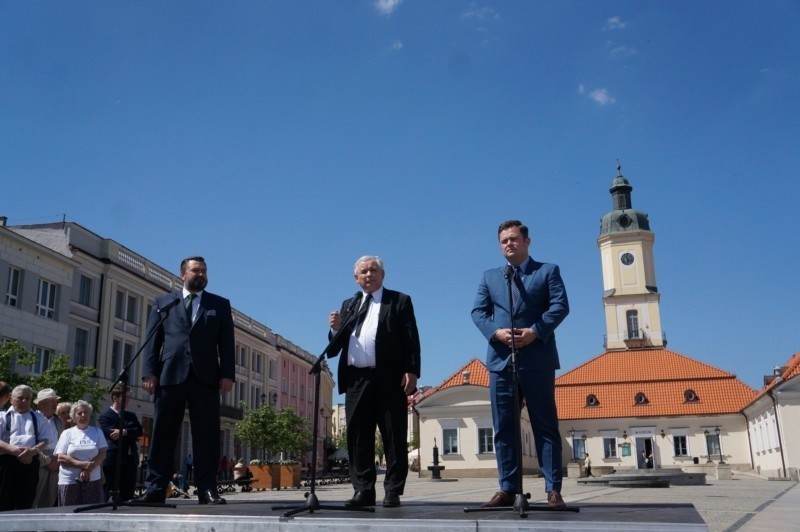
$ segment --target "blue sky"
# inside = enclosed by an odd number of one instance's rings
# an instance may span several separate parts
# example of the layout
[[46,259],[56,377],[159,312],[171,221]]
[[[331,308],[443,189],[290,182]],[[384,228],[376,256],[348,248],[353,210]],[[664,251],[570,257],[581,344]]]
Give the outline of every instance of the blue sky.
[[58,221],[62,215],[175,271],[183,256],[198,253],[208,258],[210,290],[231,298],[234,306],[316,355],[326,346],[327,314],[357,289],[351,274],[355,258],[377,253],[386,261],[386,286],[413,296],[423,346],[423,384],[437,385],[473,357],[483,359],[486,343],[471,322],[470,311],[482,270],[502,265],[495,229],[502,220],[518,217],[531,227],[533,257],[560,264],[573,310],[557,332],[563,369],[570,369],[603,352],[602,282],[597,241],[600,217],[612,208],[609,190],[618,158],[633,187],[633,206],[651,216],[663,325],[671,349],[732,372],[752,386],[799,349],[798,216],[800,152],[800,4],[796,1],[633,1],[533,2],[477,1],[221,2],[183,0],[167,2],[0,2],[0,211],[12,225]]

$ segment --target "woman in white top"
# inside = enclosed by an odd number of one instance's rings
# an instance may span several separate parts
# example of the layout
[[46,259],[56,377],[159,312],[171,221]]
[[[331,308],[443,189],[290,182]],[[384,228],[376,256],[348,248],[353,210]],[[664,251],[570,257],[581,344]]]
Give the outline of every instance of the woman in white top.
[[54,451],[60,465],[58,486],[60,506],[102,503],[104,496],[101,474],[102,466],[106,453],[107,443],[100,428],[89,425],[93,407],[86,401],[80,400],[74,403],[71,410],[71,416],[77,425],[63,431]]

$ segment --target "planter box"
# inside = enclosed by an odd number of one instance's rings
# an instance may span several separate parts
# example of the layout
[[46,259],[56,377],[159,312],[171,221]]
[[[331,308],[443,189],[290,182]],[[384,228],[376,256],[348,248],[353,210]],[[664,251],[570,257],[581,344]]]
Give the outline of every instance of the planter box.
[[280,489],[280,473],[278,465],[250,465],[249,468],[253,475],[251,487],[258,490],[275,489]]
[[278,488],[300,488],[301,468],[300,464],[291,464],[289,465],[280,465],[275,467],[279,468],[279,475]]

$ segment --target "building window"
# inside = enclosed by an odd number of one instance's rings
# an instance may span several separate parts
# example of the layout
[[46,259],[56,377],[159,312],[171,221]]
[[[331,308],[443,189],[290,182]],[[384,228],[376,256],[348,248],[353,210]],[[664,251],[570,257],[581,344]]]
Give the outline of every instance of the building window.
[[45,280],[40,279],[39,284],[39,294],[37,308],[37,315],[51,319],[54,319],[55,315],[56,299],[57,285]]
[[493,428],[478,428],[478,452],[481,454],[487,454],[494,453],[494,449],[493,442],[494,437]]
[[281,391],[282,393],[286,393],[287,391],[287,386],[285,377],[281,379]]
[[44,348],[35,345],[32,352],[37,357],[31,369],[34,374],[41,374],[48,369],[53,357],[53,351],[49,349]]
[[603,437],[604,458],[607,459],[612,458],[617,458],[617,446],[615,437]]
[[686,402],[698,402],[699,400],[698,396],[697,395],[694,390],[690,389],[686,389],[684,393],[684,397]]
[[674,456],[679,457],[683,457],[688,456],[687,436],[683,435],[673,435]]
[[123,290],[118,290],[116,296],[115,313],[115,317],[126,321],[133,324],[138,324],[137,310],[138,308],[138,297]]
[[636,339],[640,338],[640,333],[638,321],[638,310],[631,310],[626,312],[626,318],[628,330],[628,339]]
[[636,394],[635,399],[635,404],[638,405],[645,405],[649,403],[649,401],[646,396],[643,392],[640,392]]
[[79,287],[78,302],[84,306],[91,307],[92,299],[92,292],[93,280],[89,277],[82,275],[81,274]]
[[276,378],[277,365],[275,360],[271,359],[269,361],[269,379],[271,380],[275,380]]
[[[122,371],[123,368],[129,364],[134,352],[134,345],[129,342],[117,339],[114,339],[112,349],[112,374],[108,378],[113,378]],[[138,372],[136,367],[132,367],[130,373],[130,382],[138,382]]]
[[712,433],[706,434],[706,442],[709,460],[714,456],[718,456],[721,455],[720,439],[718,434]]
[[13,268],[9,268],[7,283],[7,287],[5,299],[5,304],[15,307],[19,306],[20,287],[22,274],[20,270],[12,267]]
[[458,428],[445,428],[442,433],[443,447],[442,451],[443,455],[454,454],[458,454],[459,447],[458,440]]
[[262,372],[261,366],[262,360],[262,356],[260,353],[254,352],[253,356],[254,360],[254,364],[255,370],[258,374]]
[[75,366],[87,366],[86,361],[88,353],[88,345],[89,331],[81,328],[76,328],[75,335],[74,358]]
[[240,346],[239,349],[239,365],[244,368],[248,368],[247,359],[247,350],[245,346]]
[[585,440],[580,437],[576,437],[572,436],[573,448],[573,460],[579,460],[585,458]]
[[589,394],[586,399],[586,405],[592,407],[599,406],[599,401],[596,396],[597,395],[591,394]]

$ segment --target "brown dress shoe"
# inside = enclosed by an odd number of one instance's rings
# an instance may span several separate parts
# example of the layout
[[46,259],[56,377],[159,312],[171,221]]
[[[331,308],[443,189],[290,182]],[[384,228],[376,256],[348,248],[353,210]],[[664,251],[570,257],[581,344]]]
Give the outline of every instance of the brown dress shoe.
[[487,502],[482,504],[481,507],[485,508],[504,507],[513,507],[515,499],[515,495],[504,491],[498,491],[491,500]]
[[547,503],[550,508],[557,509],[562,509],[566,508],[566,504],[561,496],[559,492],[552,491],[548,493]]

